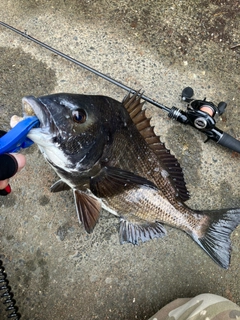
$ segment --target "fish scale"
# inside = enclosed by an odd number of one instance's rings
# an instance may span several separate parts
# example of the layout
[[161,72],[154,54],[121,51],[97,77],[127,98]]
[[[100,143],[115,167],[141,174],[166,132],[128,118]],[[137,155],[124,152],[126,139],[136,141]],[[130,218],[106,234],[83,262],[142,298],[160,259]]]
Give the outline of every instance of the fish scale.
[[[119,167],[123,169],[131,171],[139,175],[144,175],[148,179],[154,182],[158,188],[162,191],[162,195],[165,195],[170,201],[170,199],[174,200],[175,199],[172,195],[174,191],[174,187],[170,184],[168,179],[163,178],[162,174],[160,173],[164,170],[158,162],[157,156],[149,149],[143,139],[136,130],[136,128],[129,126],[127,131],[121,134],[116,133],[115,139],[115,143],[112,147],[111,152],[114,161],[109,161],[109,165],[112,166]],[[130,135],[132,140],[126,138]],[[156,166],[160,170],[156,172]],[[134,142],[137,140],[137,143]]]
[[205,219],[205,216],[199,215],[184,206],[180,203],[175,203],[174,205],[170,205],[168,200],[166,198],[162,197],[159,191],[155,189],[142,186],[144,187],[132,189],[124,192],[119,195],[111,197],[107,197],[103,200],[111,209],[115,209],[120,215],[122,219],[131,220],[132,216],[137,216],[138,218],[152,222],[158,221],[158,222],[170,225],[170,226],[179,228],[183,230],[188,233],[194,232],[196,225],[202,224],[201,221]]

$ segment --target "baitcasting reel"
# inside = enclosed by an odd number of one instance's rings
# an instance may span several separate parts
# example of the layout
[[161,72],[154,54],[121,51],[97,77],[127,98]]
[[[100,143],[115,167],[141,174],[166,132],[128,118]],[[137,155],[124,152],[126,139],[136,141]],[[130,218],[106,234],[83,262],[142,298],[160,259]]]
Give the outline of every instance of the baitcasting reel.
[[240,152],[240,142],[233,137],[219,129],[215,126],[216,122],[214,118],[215,116],[223,114],[227,106],[226,102],[220,102],[217,106],[212,102],[206,100],[206,97],[202,100],[197,100],[192,98],[194,92],[191,87],[187,87],[182,91],[181,100],[187,102],[187,112],[173,107],[169,111],[168,116],[173,119],[177,120],[179,122],[184,124],[188,124],[202,132],[207,135],[207,140],[211,139],[221,145],[229,148],[237,152]]

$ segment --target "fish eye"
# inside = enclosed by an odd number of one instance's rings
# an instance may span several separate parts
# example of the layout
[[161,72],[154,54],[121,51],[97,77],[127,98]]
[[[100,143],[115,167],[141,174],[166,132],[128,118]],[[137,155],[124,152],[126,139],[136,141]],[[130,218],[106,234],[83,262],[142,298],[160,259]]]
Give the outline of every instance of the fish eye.
[[73,111],[72,112],[72,118],[74,122],[79,123],[83,123],[85,122],[87,117],[86,116],[86,112],[82,109],[78,109]]

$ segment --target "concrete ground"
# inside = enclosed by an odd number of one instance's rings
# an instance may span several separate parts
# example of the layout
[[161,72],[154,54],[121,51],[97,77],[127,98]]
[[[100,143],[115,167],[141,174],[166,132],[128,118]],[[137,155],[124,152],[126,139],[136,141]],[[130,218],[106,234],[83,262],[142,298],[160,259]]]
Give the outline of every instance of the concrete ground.
[[[167,228],[168,237],[136,246],[118,244],[118,219],[106,212],[102,213],[100,221],[92,234],[88,235],[78,223],[71,191],[52,195],[48,189],[57,179],[54,173],[44,161],[37,148],[34,146],[25,151],[27,162],[26,168],[11,181],[12,193],[0,199],[0,258],[4,264],[23,319],[66,319],[147,319],[168,302],[178,297],[189,297],[205,292],[218,294],[240,304],[240,226],[232,235],[233,247],[231,265],[228,270],[220,269],[185,233],[173,228]],[[192,86],[198,99],[205,98],[216,103],[222,100],[228,103],[226,113],[219,119],[217,126],[240,140],[240,79],[239,70],[240,46],[231,47],[240,43],[240,9],[238,0],[184,0],[180,1],[168,0],[155,1],[151,0],[102,0],[62,1],[26,0],[22,1],[2,0],[0,4],[0,14],[1,20],[85,63],[136,89],[143,89],[147,95],[168,106],[184,107],[179,98],[183,87]],[[9,119],[14,114],[21,114],[21,98],[26,95],[38,96],[55,92],[69,92],[107,95],[121,101],[127,92],[66,61],[12,32],[0,26],[0,127],[9,131]],[[240,155],[210,142],[204,144],[205,136],[195,130],[168,119],[167,114],[151,105],[146,104],[156,131],[179,160],[183,168],[191,198],[188,202],[189,206],[198,209],[213,209],[227,207],[240,207],[239,191],[240,183]],[[6,319],[5,311],[0,303],[0,319]]]

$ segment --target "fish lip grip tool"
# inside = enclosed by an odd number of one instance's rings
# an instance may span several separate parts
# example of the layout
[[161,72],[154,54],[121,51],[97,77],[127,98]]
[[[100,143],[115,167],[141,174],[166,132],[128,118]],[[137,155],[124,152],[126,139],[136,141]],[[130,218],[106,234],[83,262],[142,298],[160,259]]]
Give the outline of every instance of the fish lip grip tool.
[[31,129],[35,127],[39,127],[40,123],[37,117],[35,116],[28,116],[30,117],[26,117],[15,126],[3,136],[0,139],[0,154],[17,152],[21,149],[30,147],[34,142],[28,138],[27,139],[27,135]]
[[[35,127],[39,127],[40,123],[37,117],[35,116],[31,116],[25,118],[4,135],[0,138],[0,155],[2,154],[9,153],[13,153],[17,152],[21,149],[30,147],[34,142],[28,138],[27,139],[27,135],[31,129]],[[11,188],[9,184],[8,185],[4,190],[0,190],[0,195],[6,196],[7,195],[11,192]]]

